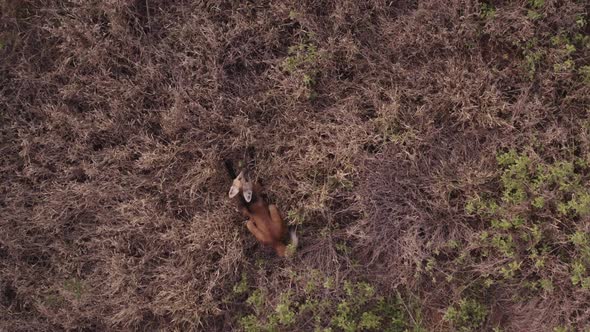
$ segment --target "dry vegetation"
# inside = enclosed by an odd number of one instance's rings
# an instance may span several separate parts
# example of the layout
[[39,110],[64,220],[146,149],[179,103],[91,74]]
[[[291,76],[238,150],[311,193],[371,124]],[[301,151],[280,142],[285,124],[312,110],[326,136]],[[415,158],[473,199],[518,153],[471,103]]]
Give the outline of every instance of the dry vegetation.
[[[95,1],[1,0],[0,11],[0,331],[226,330],[335,331],[585,331],[590,327],[590,26],[587,1],[537,0],[506,1],[412,0],[201,1],[179,0]],[[220,162],[225,158],[239,158],[251,145],[256,150],[256,171],[290,223],[296,226],[302,243],[295,257],[283,261],[255,243],[227,196],[229,181]]]

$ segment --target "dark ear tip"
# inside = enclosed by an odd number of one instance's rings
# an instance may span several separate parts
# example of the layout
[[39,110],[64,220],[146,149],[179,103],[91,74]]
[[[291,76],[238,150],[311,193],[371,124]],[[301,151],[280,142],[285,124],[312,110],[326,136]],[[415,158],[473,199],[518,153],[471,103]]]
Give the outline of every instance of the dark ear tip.
[[233,180],[236,176],[232,161],[229,159],[225,159],[224,162],[225,167],[228,173]]

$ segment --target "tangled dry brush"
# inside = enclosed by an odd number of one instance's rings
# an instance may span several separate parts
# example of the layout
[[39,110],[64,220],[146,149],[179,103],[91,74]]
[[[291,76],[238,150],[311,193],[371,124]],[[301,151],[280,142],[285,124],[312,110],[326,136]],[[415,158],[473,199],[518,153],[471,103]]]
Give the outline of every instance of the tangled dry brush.
[[[331,326],[335,330],[381,330],[368,319],[343,318],[339,303],[356,283],[402,303],[399,329],[549,331],[558,328],[583,330],[590,320],[590,281],[582,288],[590,263],[590,248],[585,254],[590,218],[571,203],[582,194],[549,183],[538,191],[522,181],[537,167],[577,161],[571,171],[579,186],[586,187],[590,174],[583,161],[590,162],[590,27],[587,1],[333,0],[277,1],[106,0],[102,1],[2,0],[0,16],[0,331],[219,330],[255,329],[250,323],[297,331]],[[255,243],[226,194],[229,181],[220,164],[224,158],[239,159],[248,146],[256,149],[256,173],[303,241],[295,257],[283,261]],[[319,293],[327,316],[318,318],[303,309],[307,284],[318,276],[339,285]],[[510,185],[505,175],[523,162],[527,174],[516,178],[526,196],[517,202],[501,198]],[[494,221],[522,217],[526,227],[492,227]],[[521,231],[538,226],[542,239],[533,245]],[[502,245],[498,250],[481,242],[483,231]],[[531,208],[531,202],[541,190],[546,204],[540,209]],[[498,210],[468,209],[474,204],[498,204]],[[512,162],[498,163],[498,156],[512,149]],[[530,260],[534,252],[545,259],[541,269]],[[271,313],[283,314],[285,294],[291,295],[286,314],[275,319]],[[559,199],[566,201],[566,213],[559,214]],[[469,302],[485,309],[468,311]],[[385,316],[374,319],[382,325],[390,318]],[[453,316],[453,310],[466,312],[465,317]]]

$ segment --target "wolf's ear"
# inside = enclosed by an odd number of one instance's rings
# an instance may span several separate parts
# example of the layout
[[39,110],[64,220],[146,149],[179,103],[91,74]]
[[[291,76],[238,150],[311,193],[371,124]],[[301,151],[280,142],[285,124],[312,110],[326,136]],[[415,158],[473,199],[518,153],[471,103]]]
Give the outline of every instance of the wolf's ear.
[[229,197],[232,198],[236,196],[239,192],[242,187],[243,183],[243,176],[244,178],[243,171],[239,173],[237,177],[233,180],[232,185],[229,192]]
[[242,183],[242,187],[243,195],[244,199],[249,203],[251,201],[253,193],[253,187],[251,182],[249,181]]
[[235,186],[237,185],[232,185],[229,191],[229,197],[232,198],[236,196],[239,192],[239,187]]
[[243,190],[243,194],[245,201],[246,199],[246,202],[250,203],[252,199],[252,196],[253,194],[251,190],[249,191],[245,190],[244,192]]
[[242,186],[242,181],[240,181],[241,172],[240,175],[235,179],[234,179],[231,187],[229,193],[229,197],[232,198],[236,196],[239,192]]
[[245,175],[243,169],[237,176],[234,180],[235,183],[236,181],[240,183],[240,184],[244,182],[245,180]]

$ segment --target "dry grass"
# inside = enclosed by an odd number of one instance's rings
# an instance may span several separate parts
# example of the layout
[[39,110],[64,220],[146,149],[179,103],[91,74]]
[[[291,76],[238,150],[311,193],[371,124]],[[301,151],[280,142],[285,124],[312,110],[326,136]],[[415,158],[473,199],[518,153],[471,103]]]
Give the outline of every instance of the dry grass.
[[[588,5],[581,1],[453,1],[274,1],[252,2],[214,1],[100,1],[4,0],[0,2],[0,308],[1,331],[96,330],[239,330],[241,317],[254,311],[234,289],[245,274],[252,289],[264,289],[264,306],[270,313],[287,290],[304,299],[303,280],[318,271],[341,285],[345,280],[368,281],[388,299],[399,292],[413,301],[405,306],[409,325],[421,325],[429,330],[453,330],[453,322],[442,320],[443,312],[467,296],[481,302],[489,313],[479,328],[528,331],[551,330],[558,325],[582,331],[590,318],[590,290],[571,283],[572,261],[581,251],[567,242],[572,233],[590,231],[588,215],[559,215],[554,205],[530,214],[530,201],[506,208],[505,213],[542,221],[552,253],[544,271],[524,264],[517,280],[481,287],[482,279],[510,260],[495,254],[482,259],[476,239],[489,226],[490,218],[465,212],[465,206],[472,197],[501,197],[503,188],[496,155],[512,148],[530,157],[535,165],[577,160],[589,160],[590,47]],[[225,158],[239,159],[250,145],[256,148],[256,169],[268,191],[291,223],[297,225],[302,244],[295,258],[283,261],[255,243],[226,194],[229,184],[220,162]],[[302,312],[285,330],[313,330],[310,314]],[[553,292],[529,291],[528,281],[552,277]],[[325,291],[326,301],[342,301],[346,290]],[[545,192],[548,202],[562,196],[550,185]],[[576,167],[582,185],[588,185],[589,171]],[[437,261],[434,269],[425,268],[430,259]],[[412,306],[420,307],[421,322]]]

